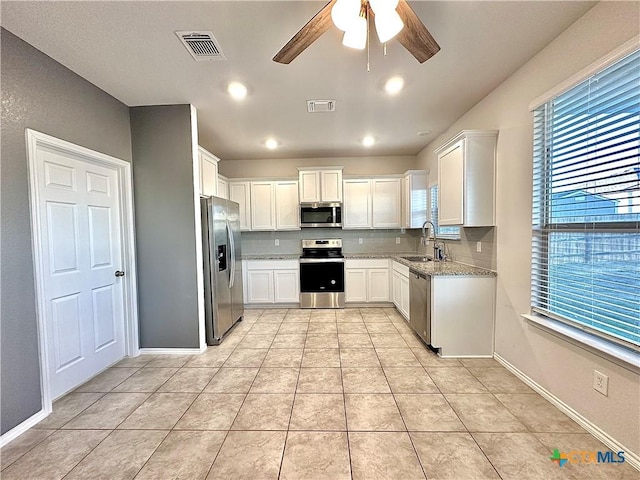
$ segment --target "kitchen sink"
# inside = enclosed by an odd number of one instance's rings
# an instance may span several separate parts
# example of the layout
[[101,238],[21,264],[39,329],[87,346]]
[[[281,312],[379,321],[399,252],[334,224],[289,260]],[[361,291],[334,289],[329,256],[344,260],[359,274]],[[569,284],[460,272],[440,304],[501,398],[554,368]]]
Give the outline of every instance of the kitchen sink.
[[399,258],[413,262],[428,262],[433,260],[429,258],[424,256],[402,256]]

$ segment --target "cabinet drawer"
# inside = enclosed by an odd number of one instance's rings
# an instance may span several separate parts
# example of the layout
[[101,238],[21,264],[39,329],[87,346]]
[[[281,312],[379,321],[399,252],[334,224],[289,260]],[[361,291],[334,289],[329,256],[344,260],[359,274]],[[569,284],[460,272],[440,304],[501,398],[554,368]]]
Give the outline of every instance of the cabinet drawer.
[[248,270],[286,270],[293,269],[297,270],[299,268],[299,264],[298,260],[245,260],[246,268]]
[[347,259],[345,263],[345,268],[348,269],[352,268],[357,269],[385,268],[389,268],[389,259]]
[[398,273],[405,277],[409,277],[409,267],[398,262],[394,261],[392,262],[393,270]]

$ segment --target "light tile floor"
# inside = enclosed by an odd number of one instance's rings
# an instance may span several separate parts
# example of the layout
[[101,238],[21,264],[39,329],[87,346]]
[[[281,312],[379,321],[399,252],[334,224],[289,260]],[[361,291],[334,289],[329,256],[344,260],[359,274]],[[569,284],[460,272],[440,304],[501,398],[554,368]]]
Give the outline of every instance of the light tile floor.
[[1,450],[1,479],[246,479],[512,479],[640,479],[640,473],[627,465],[566,465],[561,469],[548,459],[554,450],[608,450],[589,434],[492,359],[441,359],[425,347],[394,309],[369,308],[337,310],[247,310],[244,319],[218,347],[211,347],[202,355],[128,357],[56,402],[51,416]]

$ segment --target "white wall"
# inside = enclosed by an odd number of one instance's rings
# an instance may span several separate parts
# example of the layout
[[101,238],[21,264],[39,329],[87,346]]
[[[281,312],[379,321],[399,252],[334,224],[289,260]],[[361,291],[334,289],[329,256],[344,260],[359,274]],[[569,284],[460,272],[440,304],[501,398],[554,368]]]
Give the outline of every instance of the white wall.
[[[530,102],[632,38],[640,32],[639,6],[637,2],[601,2],[592,9],[456,122],[418,155],[418,168],[430,169],[432,179],[437,179],[437,164],[434,150],[461,129],[499,129],[497,184],[497,254],[498,286],[496,310],[496,352],[521,371],[570,406],[623,445],[627,451],[640,454],[640,378],[637,372],[622,367],[605,358],[573,345],[526,323],[520,315],[529,311],[530,299],[530,269],[532,178],[532,114],[527,110]],[[609,376],[609,397],[604,397],[592,389],[592,376],[595,368]]]

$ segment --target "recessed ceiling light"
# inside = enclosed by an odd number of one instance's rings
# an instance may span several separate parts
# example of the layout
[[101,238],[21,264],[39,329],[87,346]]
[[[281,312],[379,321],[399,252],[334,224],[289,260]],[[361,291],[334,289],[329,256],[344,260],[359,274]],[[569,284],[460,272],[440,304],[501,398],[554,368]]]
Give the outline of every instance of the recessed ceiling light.
[[267,149],[273,150],[277,148],[280,144],[277,140],[273,138],[270,138],[265,141],[265,145]]
[[243,100],[247,94],[247,90],[246,86],[239,82],[234,81],[229,83],[227,88],[228,92],[234,99],[239,100]]
[[417,134],[419,136],[425,136],[430,134],[432,132],[429,130],[421,130],[423,131],[418,131]]
[[368,135],[363,138],[362,143],[365,147],[369,147],[374,145],[375,141],[374,137],[370,135]]
[[385,90],[389,95],[394,95],[400,92],[404,86],[404,82],[403,78],[399,76],[389,78],[385,84]]

